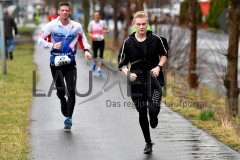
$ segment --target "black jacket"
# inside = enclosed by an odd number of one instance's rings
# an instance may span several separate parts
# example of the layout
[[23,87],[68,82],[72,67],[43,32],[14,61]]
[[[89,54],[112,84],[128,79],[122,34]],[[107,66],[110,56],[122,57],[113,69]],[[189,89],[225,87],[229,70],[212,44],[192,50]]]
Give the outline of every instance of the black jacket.
[[[149,74],[150,70],[157,66],[159,62],[159,56],[164,56],[168,57],[168,48],[169,50],[168,44],[166,39],[157,35],[153,34],[151,31],[147,31],[147,37],[146,41],[147,45],[145,52],[139,45],[139,43],[135,37],[135,33],[132,33],[124,42],[120,50],[119,56],[118,59],[119,69],[121,70],[122,67],[125,66],[131,65],[130,71],[137,74],[137,77],[140,81],[145,82],[147,81],[147,75]],[[158,78],[158,79],[163,86],[163,84],[164,78],[162,72],[161,72]],[[141,72],[143,73],[138,73]]]
[[17,25],[16,24],[13,18],[9,16],[4,16],[4,26],[5,34],[5,38],[13,38],[12,30],[14,29],[15,33],[16,36],[18,33]]

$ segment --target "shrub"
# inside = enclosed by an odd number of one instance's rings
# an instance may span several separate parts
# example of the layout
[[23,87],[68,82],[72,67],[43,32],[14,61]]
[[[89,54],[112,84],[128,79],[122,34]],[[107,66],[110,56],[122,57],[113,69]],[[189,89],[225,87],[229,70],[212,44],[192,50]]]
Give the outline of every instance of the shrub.
[[198,118],[203,121],[212,120],[214,117],[214,112],[210,109],[206,109],[202,111],[201,112]]
[[226,0],[211,0],[210,4],[210,8],[208,16],[206,18],[207,24],[211,27],[216,28],[220,28],[219,21],[219,19],[223,10],[228,7],[228,1]]

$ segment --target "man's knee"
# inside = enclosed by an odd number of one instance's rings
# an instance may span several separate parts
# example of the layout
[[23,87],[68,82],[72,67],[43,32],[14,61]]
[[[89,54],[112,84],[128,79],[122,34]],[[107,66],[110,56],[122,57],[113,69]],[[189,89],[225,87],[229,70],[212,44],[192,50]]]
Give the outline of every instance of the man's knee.
[[68,92],[69,96],[75,96],[75,89],[69,89]]
[[137,111],[141,114],[143,111],[144,113],[147,108],[147,102],[139,100],[133,100],[133,102]]

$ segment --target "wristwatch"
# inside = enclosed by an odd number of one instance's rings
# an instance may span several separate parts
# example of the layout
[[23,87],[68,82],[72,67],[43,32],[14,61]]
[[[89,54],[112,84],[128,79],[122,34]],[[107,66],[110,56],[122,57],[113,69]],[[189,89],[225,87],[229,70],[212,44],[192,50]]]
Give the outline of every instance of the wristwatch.
[[160,65],[156,65],[160,68],[161,71],[163,66]]

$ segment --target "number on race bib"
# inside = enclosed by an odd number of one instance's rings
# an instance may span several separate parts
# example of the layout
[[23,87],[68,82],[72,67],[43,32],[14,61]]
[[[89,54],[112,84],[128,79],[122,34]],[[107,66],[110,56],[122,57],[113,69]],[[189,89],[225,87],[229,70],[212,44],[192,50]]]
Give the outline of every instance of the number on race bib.
[[67,56],[56,56],[55,59],[55,65],[56,67],[64,65],[69,64],[71,63],[71,59]]

